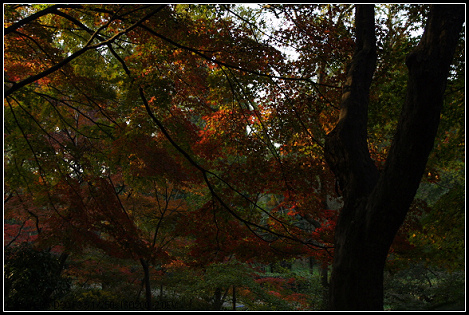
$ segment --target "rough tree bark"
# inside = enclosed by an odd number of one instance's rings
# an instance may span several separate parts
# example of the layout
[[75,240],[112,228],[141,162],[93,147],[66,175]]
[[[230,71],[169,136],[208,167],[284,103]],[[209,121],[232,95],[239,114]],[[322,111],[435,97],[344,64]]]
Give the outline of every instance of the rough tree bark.
[[369,90],[376,64],[376,50],[374,28],[374,5],[357,5],[355,14],[356,22],[356,50],[350,66],[342,98],[339,120],[335,128],[326,138],[325,156],[343,191],[344,203],[336,226],[334,258],[329,297],[329,308],[333,310],[383,310],[383,272],[387,254],[396,233],[404,220],[418,187],[436,136],[446,83],[452,60],[464,19],[465,8],[461,5],[436,5],[432,6],[423,36],[419,44],[406,60],[409,71],[406,101],[403,106],[396,133],[383,172],[379,173],[370,156],[367,145],[367,118]]

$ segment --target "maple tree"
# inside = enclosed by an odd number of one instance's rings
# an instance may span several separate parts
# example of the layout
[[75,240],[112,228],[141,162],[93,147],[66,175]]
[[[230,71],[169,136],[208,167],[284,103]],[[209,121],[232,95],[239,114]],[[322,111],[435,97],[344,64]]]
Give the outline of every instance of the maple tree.
[[[390,176],[399,183],[404,176],[390,165],[405,150],[394,144],[388,154],[392,136],[385,132],[394,126],[405,133],[408,125],[399,125],[394,117],[385,130],[380,127],[399,111],[394,104],[410,102],[413,91],[410,83],[408,102],[397,96],[387,102],[383,99],[404,87],[405,65],[395,60],[409,52],[405,36],[387,37],[378,31],[384,61],[376,71],[383,74],[391,67],[400,77],[393,85],[380,74],[375,82],[381,92],[369,92],[375,65],[374,7],[342,5],[273,5],[260,8],[284,17],[285,27],[270,32],[258,26],[252,11],[227,5],[5,5],[5,185],[8,246],[28,239],[43,248],[54,248],[66,257],[71,253],[82,253],[91,246],[112,256],[139,262],[144,272],[147,308],[151,308],[151,270],[156,267],[168,270],[178,267],[204,268],[213,263],[227,264],[233,257],[245,263],[275,261],[290,257],[311,256],[328,265],[334,256],[330,307],[340,309],[382,309],[382,270],[389,249],[413,199],[435,136],[438,119],[434,119],[425,150],[410,150],[423,155],[416,162],[412,186],[393,193],[393,189],[376,188]],[[402,201],[400,218],[392,225],[372,213],[376,207],[366,210],[372,220],[362,220],[366,202],[388,203]],[[415,205],[415,218],[411,214],[392,247],[409,247],[406,235],[421,210]],[[458,33],[456,24],[448,38],[445,69],[449,68]],[[276,47],[279,43],[294,43],[300,54],[296,59],[288,58]],[[429,28],[446,19],[437,12],[453,9],[437,6],[430,11]],[[448,141],[461,141],[461,129],[445,128]],[[390,108],[393,114],[385,115],[372,110],[367,124],[368,93],[371,108]],[[427,28],[419,47],[428,42],[440,29]],[[370,240],[359,233],[369,229],[380,236]],[[437,72],[441,91],[448,72]],[[419,114],[414,118],[419,127],[426,115]],[[372,252],[357,256],[369,246]],[[372,136],[367,144],[367,126]],[[340,246],[346,240],[352,247]],[[403,118],[411,120],[404,110]]]

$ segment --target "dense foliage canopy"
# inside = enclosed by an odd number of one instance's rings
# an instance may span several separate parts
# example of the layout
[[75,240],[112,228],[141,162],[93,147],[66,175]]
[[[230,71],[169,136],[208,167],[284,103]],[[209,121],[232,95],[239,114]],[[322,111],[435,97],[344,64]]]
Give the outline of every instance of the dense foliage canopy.
[[[79,284],[94,279],[100,284],[119,278],[120,285],[136,281],[134,265],[140,263],[148,279],[161,285],[176,286],[175,274],[187,280],[205,276],[212,285],[198,288],[201,296],[209,291],[220,301],[229,288],[239,287],[246,300],[272,299],[249,274],[260,266],[293,258],[311,258],[327,267],[334,255],[334,230],[343,194],[324,158],[325,136],[335,127],[347,69],[355,49],[353,5],[221,5],[9,4],[4,6],[4,217],[5,245],[8,249],[28,241],[39,250],[56,253],[70,262],[65,272]],[[457,270],[464,267],[464,132],[464,45],[459,45],[448,81],[441,123],[420,192],[392,246],[390,269],[413,258]],[[428,9],[426,5],[378,5],[376,13],[378,60],[370,95],[367,145],[378,169],[383,167],[396,127],[407,81],[405,58],[418,41]],[[299,308],[313,307],[304,298],[289,291],[281,297]],[[101,270],[92,263],[98,257],[111,257],[120,263],[103,262]],[[102,276],[113,269],[113,276]]]

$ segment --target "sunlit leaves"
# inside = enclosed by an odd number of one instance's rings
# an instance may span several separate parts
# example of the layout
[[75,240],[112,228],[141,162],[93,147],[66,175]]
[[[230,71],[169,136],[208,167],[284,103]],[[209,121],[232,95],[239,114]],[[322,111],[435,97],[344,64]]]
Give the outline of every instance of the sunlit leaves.
[[[5,28],[19,26],[5,35],[5,79],[7,88],[56,65],[89,45],[97,45],[52,72],[17,90],[4,100],[5,153],[6,229],[8,242],[34,241],[42,246],[82,254],[93,248],[112,257],[132,260],[147,259],[155,266],[170,269],[213,266],[213,271],[235,258],[240,261],[268,263],[286,257],[312,256],[325,263],[330,262],[334,228],[341,200],[333,178],[323,159],[324,138],[336,123],[346,66],[354,50],[350,5],[266,5],[256,10],[229,5],[122,5],[57,5],[5,5]],[[378,166],[384,165],[395,126],[395,117],[403,100],[406,81],[405,56],[414,41],[406,36],[412,26],[419,7],[404,7],[412,18],[407,27],[394,25],[393,10],[378,28],[380,56],[370,103],[369,147]],[[464,141],[462,61],[460,57],[452,75],[439,143],[431,160],[440,162],[428,169],[428,181],[437,182],[446,168],[461,168]],[[405,236],[417,229],[421,212],[415,211],[396,243],[396,251],[409,245]],[[275,14],[282,22],[273,32],[262,12]],[[130,27],[150,12],[157,12],[136,27]],[[439,229],[431,239],[440,242],[442,237]],[[429,223],[425,227],[429,232],[437,228]],[[155,118],[164,127],[164,131],[155,124]],[[119,33],[114,41],[105,42]],[[296,54],[285,53],[293,48]]]
[[[311,165],[322,165],[311,160],[318,157],[320,150],[316,145],[305,145],[300,140],[301,126],[295,125],[293,133],[287,132],[289,125],[274,125],[291,114],[287,97],[282,101],[284,108],[277,110],[274,102],[282,98],[281,85],[267,107],[252,98],[263,95],[269,76],[282,69],[284,61],[279,51],[253,35],[252,24],[223,18],[214,7],[187,7],[175,5],[166,7],[157,18],[150,18],[143,27],[134,29],[110,45],[86,52],[34,87],[40,90],[23,89],[23,96],[10,100],[12,126],[22,126],[23,130],[11,130],[10,137],[22,135],[26,144],[11,151],[16,155],[25,148],[32,165],[22,163],[27,171],[35,169],[44,187],[54,187],[54,194],[48,194],[36,188],[33,193],[41,193],[43,205],[60,218],[69,238],[84,246],[93,244],[99,248],[122,246],[138,256],[142,254],[142,245],[124,245],[130,234],[144,232],[147,241],[152,239],[152,225],[168,226],[167,216],[150,216],[152,212],[171,208],[172,198],[162,204],[157,200],[162,188],[175,185],[180,189],[190,189],[198,194],[210,194],[207,185],[236,207],[230,210],[218,210],[228,222],[236,222],[235,216],[250,220],[261,227],[280,233],[303,233],[293,225],[297,211],[284,217],[283,204],[270,209],[264,209],[257,204],[259,194],[283,194],[287,189],[290,210],[300,205],[316,216],[321,208],[306,201],[294,200],[318,185]],[[44,38],[53,51],[62,51],[57,60],[82,49],[92,37],[93,43],[105,40],[138,19],[138,14],[148,11],[148,7],[78,6],[81,10],[65,7],[41,16]],[[142,88],[148,96],[148,106],[166,127],[167,134],[188,154],[219,177],[209,176],[210,183],[203,183],[202,176],[177,151],[154,125],[138,98],[137,88]],[[262,245],[246,226],[238,225],[246,241],[250,239],[253,254]],[[247,260],[252,254],[243,254],[234,239],[223,245]],[[123,215],[119,210],[141,216],[129,216],[129,220],[111,222],[108,217]],[[92,193],[101,196],[100,184],[107,189],[108,203],[99,203]],[[82,232],[88,226],[98,233],[105,233],[111,239],[99,238],[94,233],[84,238]],[[285,154],[291,139],[295,148],[302,148],[299,156]],[[196,214],[210,198],[191,203]],[[50,242],[60,235],[57,228],[55,234],[44,233],[41,238]],[[310,105],[297,101],[298,115],[306,115],[304,107]],[[119,10],[119,17],[112,21],[110,16],[113,9]],[[37,57],[26,51],[20,53],[39,62]],[[24,138],[28,133],[39,136],[38,140]],[[30,68],[23,71],[36,73],[44,69]],[[127,194],[129,203],[122,201],[119,194]],[[199,235],[197,241],[210,240],[209,236]],[[133,220],[139,224],[121,229]],[[94,209],[100,209],[103,216],[98,218]],[[314,130],[315,136],[322,136],[321,130]],[[287,183],[278,185],[279,177]],[[53,34],[46,29],[61,30]],[[222,227],[213,226],[211,233]],[[10,73],[19,73],[12,66]],[[170,215],[176,222],[179,216]],[[309,169],[308,176],[300,176]],[[280,156],[280,145],[285,152]],[[114,198],[109,187],[114,187]],[[120,251],[112,249],[113,256]]]

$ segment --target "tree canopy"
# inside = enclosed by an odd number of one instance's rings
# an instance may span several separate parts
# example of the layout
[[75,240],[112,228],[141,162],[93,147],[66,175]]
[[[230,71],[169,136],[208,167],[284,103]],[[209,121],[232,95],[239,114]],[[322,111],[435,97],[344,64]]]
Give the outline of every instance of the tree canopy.
[[[430,11],[427,5],[378,5],[364,29],[377,31],[362,36],[354,5],[217,5],[174,4],[170,5],[62,4],[5,4],[4,13],[4,223],[6,248],[29,241],[42,249],[72,257],[85,257],[96,250],[110,257],[141,263],[146,276],[146,294],[151,294],[149,281],[173,270],[203,270],[223,264],[266,264],[291,258],[312,257],[326,266],[331,263],[335,250],[334,236],[340,209],[351,197],[373,188],[368,179],[390,171],[388,157],[408,87],[406,57],[417,46]],[[440,126],[425,170],[420,192],[393,243],[390,258],[403,259],[412,252],[421,259],[460,269],[463,246],[462,204],[464,161],[464,37],[458,43],[447,80]],[[367,152],[364,161],[374,169],[362,177],[350,177],[328,148],[338,120],[360,124],[361,142],[350,141],[349,145]],[[368,65],[367,120],[357,116],[344,120],[344,96],[360,49],[370,40],[374,41],[376,57]],[[454,256],[450,263],[437,249],[449,247]],[[362,184],[350,187],[350,178]],[[243,284],[228,277],[232,286]]]

